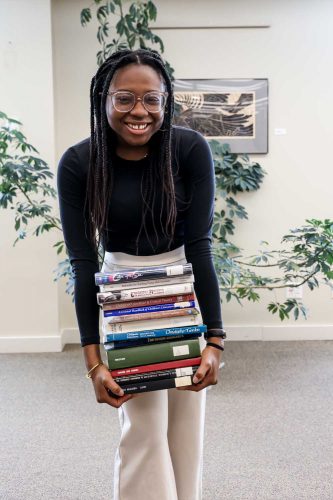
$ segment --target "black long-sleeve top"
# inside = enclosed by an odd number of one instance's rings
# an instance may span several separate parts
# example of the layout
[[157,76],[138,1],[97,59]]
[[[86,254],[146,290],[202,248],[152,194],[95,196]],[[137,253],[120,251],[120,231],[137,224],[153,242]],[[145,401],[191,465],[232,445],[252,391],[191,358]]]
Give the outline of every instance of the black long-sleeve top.
[[[222,328],[220,300],[218,283],[211,255],[211,234],[214,206],[214,168],[209,146],[204,138],[198,133],[192,130],[173,126],[172,143],[172,156],[177,207],[177,218],[174,238],[169,249],[172,250],[184,244],[187,261],[192,263],[195,280],[195,290],[204,322],[208,328]],[[65,241],[75,279],[74,299],[82,346],[99,343],[99,308],[96,298],[98,290],[94,282],[94,275],[99,269],[98,260],[93,246],[89,240],[84,211],[89,160],[89,138],[67,149],[60,161],[57,175],[60,213]],[[108,216],[107,230],[103,237],[104,251],[121,252],[136,255],[135,244],[140,227],[143,202],[140,187],[143,173],[150,160],[149,156],[141,160],[133,161],[115,157],[114,165],[114,182]],[[162,253],[168,250],[166,237],[160,234],[157,248],[152,249],[153,223],[148,219],[147,224],[148,236],[142,231],[139,243],[139,255],[149,255]]]

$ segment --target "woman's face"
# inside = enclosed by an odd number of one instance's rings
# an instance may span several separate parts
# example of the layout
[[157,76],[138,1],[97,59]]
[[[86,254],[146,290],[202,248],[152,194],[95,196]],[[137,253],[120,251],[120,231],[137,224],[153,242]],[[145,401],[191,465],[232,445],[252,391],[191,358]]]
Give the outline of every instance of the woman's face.
[[[139,147],[144,145],[148,142],[155,132],[159,130],[163,122],[164,116],[164,110],[154,113],[148,112],[143,105],[142,101],[137,101],[133,109],[128,112],[117,111],[113,106],[111,96],[107,96],[106,111],[108,122],[110,126],[116,134],[120,145],[132,147]],[[165,85],[160,75],[151,66],[132,63],[117,70],[112,80],[109,88],[109,92],[125,91],[130,91],[137,97],[141,98],[149,91],[165,92]]]

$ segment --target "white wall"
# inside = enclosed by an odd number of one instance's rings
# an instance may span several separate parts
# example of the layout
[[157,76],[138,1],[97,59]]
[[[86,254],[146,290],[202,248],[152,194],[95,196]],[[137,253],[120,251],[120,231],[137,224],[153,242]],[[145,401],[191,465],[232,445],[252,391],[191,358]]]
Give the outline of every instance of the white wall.
[[[332,73],[331,57],[333,40],[331,26],[333,3],[329,0],[315,2],[308,0],[279,1],[213,0],[200,1],[196,0],[155,0],[158,10],[157,26],[270,25],[269,29],[218,29],[162,30],[158,32],[165,44],[165,56],[175,68],[177,78],[231,78],[268,77],[270,86],[269,109],[269,154],[255,157],[268,172],[260,192],[243,195],[240,199],[249,211],[249,221],[239,222],[235,241],[249,253],[256,251],[260,239],[270,240],[276,249],[282,236],[291,228],[302,225],[306,218],[332,218],[331,189],[333,177],[330,159],[331,120],[333,104],[330,92]],[[57,161],[66,148],[89,134],[89,85],[96,68],[95,55],[98,49],[94,25],[81,28],[79,18],[80,10],[90,4],[83,0],[53,0],[52,5],[55,123],[52,110],[52,79],[49,1],[0,1],[6,15],[1,17],[2,66],[5,70],[5,83],[1,83],[1,96],[6,98],[1,108],[24,121],[26,134],[53,166],[53,122],[55,127]],[[30,285],[26,287],[25,313],[36,309],[37,304],[43,304],[29,320],[18,317],[13,326],[12,319],[16,310],[8,298],[17,287],[7,283],[4,297],[7,313],[4,332],[19,331],[28,335],[56,330],[56,307],[55,286],[49,282],[51,269],[55,267],[53,254],[47,239],[23,242],[15,251],[10,246],[12,239],[11,224],[5,215],[7,229],[1,250],[7,281],[12,268],[29,274],[36,284],[32,295]],[[245,304],[242,308],[232,303],[223,305],[224,320],[232,338],[333,338],[332,296],[327,288],[312,293],[305,291],[305,301],[310,310],[308,321],[282,323],[267,312],[265,304]],[[60,286],[58,296],[61,331],[71,338],[78,339],[72,302]],[[286,128],[287,136],[274,136],[274,128]],[[38,269],[43,269],[37,280],[33,273],[38,259]],[[8,45],[14,39],[15,51]],[[39,294],[41,284],[46,293]],[[277,294],[281,301],[285,294]],[[268,294],[267,300],[275,299]]]
[[[39,150],[42,158],[46,160],[54,171],[55,150],[54,145],[53,78],[51,32],[51,8],[49,0],[34,0],[28,2],[24,0],[0,0],[0,109],[10,116],[23,122],[23,132],[31,143]],[[13,352],[29,350],[61,350],[59,330],[57,292],[57,287],[53,282],[52,272],[57,262],[55,253],[51,247],[55,240],[55,235],[31,238],[12,246],[16,236],[14,231],[13,212],[1,210],[0,214],[1,228],[0,253],[0,271],[1,275],[0,288],[1,319],[0,336],[0,352]]]

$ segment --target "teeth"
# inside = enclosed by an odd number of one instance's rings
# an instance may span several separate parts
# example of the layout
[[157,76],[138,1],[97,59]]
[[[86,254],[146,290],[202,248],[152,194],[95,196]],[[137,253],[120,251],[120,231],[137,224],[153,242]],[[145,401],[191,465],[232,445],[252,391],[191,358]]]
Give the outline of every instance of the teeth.
[[146,128],[147,128],[148,124],[132,124],[128,123],[127,125],[131,128],[135,130],[142,130]]

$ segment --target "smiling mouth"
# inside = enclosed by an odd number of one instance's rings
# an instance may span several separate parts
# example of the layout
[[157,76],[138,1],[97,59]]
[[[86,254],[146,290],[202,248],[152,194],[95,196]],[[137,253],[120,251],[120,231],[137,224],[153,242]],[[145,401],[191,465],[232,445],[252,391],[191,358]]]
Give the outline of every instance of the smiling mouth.
[[126,123],[126,124],[130,129],[135,130],[143,130],[147,129],[150,124],[151,123],[134,124],[130,123]]

